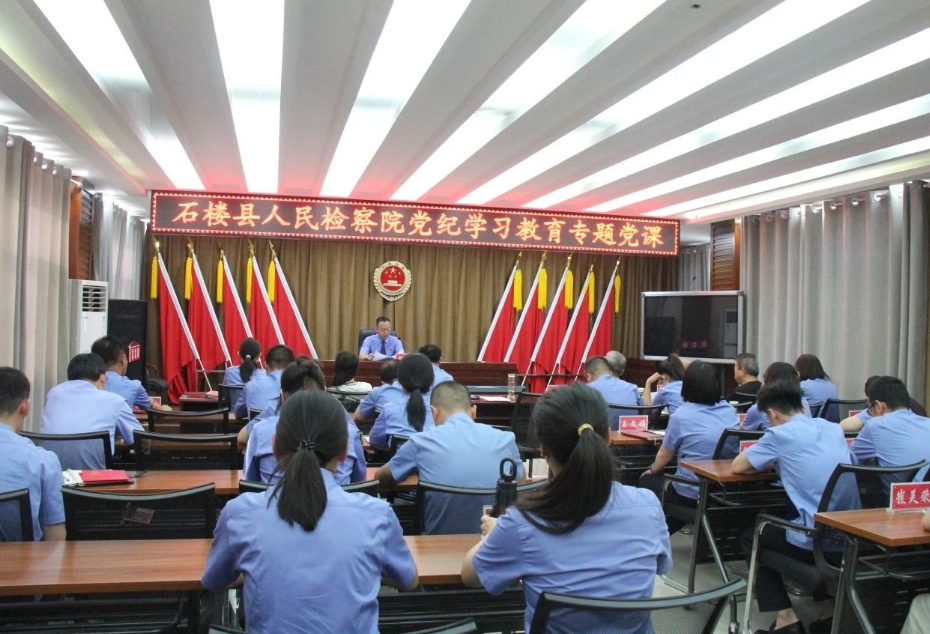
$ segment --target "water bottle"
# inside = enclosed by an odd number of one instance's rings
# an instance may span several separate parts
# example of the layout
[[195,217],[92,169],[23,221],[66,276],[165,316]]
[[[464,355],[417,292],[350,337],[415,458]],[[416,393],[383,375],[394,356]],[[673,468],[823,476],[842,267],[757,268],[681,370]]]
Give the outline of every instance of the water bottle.
[[508,398],[510,402],[516,402],[516,374],[510,373],[507,379],[507,392]]
[[504,513],[508,508],[516,502],[517,496],[517,464],[512,458],[505,458],[501,460],[499,469],[500,477],[497,483],[494,508],[491,514],[494,517],[498,517]]

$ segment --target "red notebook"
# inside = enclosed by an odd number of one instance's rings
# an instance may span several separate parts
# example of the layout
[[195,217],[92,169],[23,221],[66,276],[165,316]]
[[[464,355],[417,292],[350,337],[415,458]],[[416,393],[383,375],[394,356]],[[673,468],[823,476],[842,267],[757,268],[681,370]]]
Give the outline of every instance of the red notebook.
[[131,483],[132,481],[125,470],[114,470],[83,470],[79,473],[85,485],[124,483]]

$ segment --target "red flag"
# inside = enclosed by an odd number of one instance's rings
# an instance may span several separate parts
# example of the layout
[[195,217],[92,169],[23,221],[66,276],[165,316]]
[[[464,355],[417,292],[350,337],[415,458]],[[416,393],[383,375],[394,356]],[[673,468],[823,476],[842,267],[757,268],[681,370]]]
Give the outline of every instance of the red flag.
[[[572,301],[566,299],[566,279],[571,275],[570,258],[562,277],[556,290],[554,298],[541,329],[534,351],[531,357],[530,373],[536,375],[544,375],[551,374],[555,366],[556,359],[568,322],[568,305]],[[531,392],[540,392],[544,390],[548,382],[548,376],[532,376],[529,381],[529,388]]]
[[[552,372],[556,374],[573,374],[577,376],[579,368],[584,360],[583,354],[589,335],[589,323],[591,312],[588,307],[593,305],[595,286],[593,269],[589,271],[577,301]],[[566,383],[571,380],[571,377],[553,376],[548,385],[558,385]]]
[[271,298],[272,278],[269,279],[269,297],[280,327],[286,345],[292,349],[295,355],[307,355],[313,358],[318,358],[316,351],[310,338],[305,324],[287,281],[279,261],[273,254],[274,272],[277,288]]
[[[192,279],[191,290],[188,306],[188,322],[192,337],[200,354],[202,364],[205,369],[214,369],[222,363],[231,364],[228,350],[224,341],[214,308],[203,277],[196,254],[192,250]],[[190,366],[188,385],[196,385],[196,375],[194,366]]]
[[264,351],[275,345],[285,343],[272,306],[269,300],[256,258],[252,255],[250,261],[250,281],[247,287],[246,299],[249,305],[249,321],[255,338],[262,344]]
[[517,373],[526,374],[529,368],[532,355],[543,320],[543,307],[545,302],[540,303],[540,286],[543,286],[543,297],[545,297],[545,283],[540,284],[540,279],[545,277],[545,256],[539,266],[512,339],[504,359],[505,362],[514,362],[517,366]]
[[515,277],[519,271],[519,257],[512,270],[493,318],[484,342],[477,358],[478,362],[498,362],[503,361],[506,355],[508,346],[513,337],[515,317],[515,283]]
[[237,351],[240,345],[245,338],[253,337],[252,331],[247,319],[229,266],[226,257],[221,255],[221,264],[223,268],[222,283],[222,297],[218,296],[218,302],[222,302],[223,308],[224,338],[227,349]]
[[184,392],[189,391],[184,376],[185,366],[194,363],[199,357],[173,287],[170,281],[162,256],[159,252],[157,256],[159,274],[158,279],[159,306],[162,354],[162,366],[164,377],[168,383],[169,399],[176,404]]
[[612,340],[614,317],[615,313],[619,311],[619,296],[615,297],[619,293],[618,274],[619,261],[618,261],[606,288],[604,296],[593,327],[591,335],[586,345],[582,360],[595,356],[602,356],[612,349]]

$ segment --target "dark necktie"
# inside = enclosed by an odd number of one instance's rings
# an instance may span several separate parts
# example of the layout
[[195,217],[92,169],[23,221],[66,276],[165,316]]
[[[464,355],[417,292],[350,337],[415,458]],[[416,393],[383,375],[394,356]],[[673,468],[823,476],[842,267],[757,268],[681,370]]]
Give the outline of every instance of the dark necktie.
[[381,354],[386,356],[387,353],[386,348],[386,340],[382,338],[381,343],[381,348],[380,352]]

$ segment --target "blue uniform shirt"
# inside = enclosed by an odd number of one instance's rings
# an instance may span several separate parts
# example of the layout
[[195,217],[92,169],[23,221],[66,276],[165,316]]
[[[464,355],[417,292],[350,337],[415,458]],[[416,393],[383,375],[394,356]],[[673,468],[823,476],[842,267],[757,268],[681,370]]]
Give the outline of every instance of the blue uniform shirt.
[[454,380],[453,376],[443,369],[441,368],[439,364],[434,363],[433,365],[434,379],[431,387],[434,387],[440,383],[447,381],[452,381]]
[[[739,420],[734,408],[726,402],[721,401],[713,405],[708,405],[686,402],[670,416],[662,447],[676,453],[679,465],[676,470],[676,475],[697,482],[697,478],[693,472],[680,466],[682,460],[692,460],[711,459],[717,444],[724,430],[730,428],[738,428]],[[671,484],[680,495],[697,500],[699,487],[675,482]]]
[[270,405],[276,406],[280,399],[280,381],[283,370],[276,370],[260,375],[253,375],[249,382],[244,386],[242,397],[235,411],[236,415],[240,418],[246,417],[251,409],[263,411]]
[[[389,357],[405,352],[403,345],[400,339],[394,335],[390,335],[384,340],[376,333],[365,338],[360,349],[360,355],[365,355],[375,353],[384,354]],[[384,343],[384,352],[382,352],[382,340]]]
[[[244,381],[242,380],[240,366],[231,366],[226,369],[222,383],[226,385],[235,386],[240,386],[244,385]],[[239,412],[239,403],[243,396],[243,391],[231,392],[231,397],[230,410],[234,412]],[[265,375],[265,369],[258,367],[254,367],[250,380],[257,377]]]
[[[775,466],[788,497],[799,513],[798,523],[810,527],[814,526],[813,514],[817,511],[827,483],[836,466],[842,463],[850,463],[850,454],[842,428],[838,425],[802,414],[797,414],[783,424],[771,427],[756,444],[747,449],[744,455],[754,469],[765,470]],[[854,479],[843,477],[833,498],[839,502],[829,510],[850,510],[860,506]],[[812,539],[796,531],[787,531],[787,541],[806,550],[812,550]]]
[[[21,536],[26,540],[32,539],[38,542],[43,536],[42,527],[64,523],[65,517],[61,491],[63,484],[62,469],[56,454],[36,446],[28,439],[20,436],[8,425],[0,422],[0,493],[12,491],[25,488],[29,490],[33,530],[33,536]],[[0,534],[11,539],[19,535],[18,513],[14,524],[0,513]]]
[[[134,431],[144,429],[123,397],[97,388],[94,384],[84,380],[75,380],[62,383],[52,388],[48,394],[41,424],[41,432],[49,434],[73,434],[105,431],[109,432],[112,452],[115,447],[115,436],[117,431],[127,443],[132,444]],[[104,458],[96,443],[80,443],[79,449],[80,455],[74,457],[79,464],[69,465],[65,468],[105,469]]]
[[122,396],[130,407],[137,406],[144,409],[151,407],[151,398],[143,387],[140,381],[131,379],[111,370],[106,372],[106,377],[104,390]]
[[[601,393],[608,405],[643,405],[643,401],[636,385],[613,376],[609,374],[605,374],[598,377],[586,385],[591,388]],[[634,410],[624,410],[620,408],[610,408],[610,426],[612,430],[618,430],[618,423],[620,415],[634,415],[639,413]]]
[[[529,631],[539,595],[545,591],[608,598],[651,598],[656,574],[663,574],[671,568],[672,558],[666,522],[658,499],[648,490],[625,486],[614,481],[610,497],[603,508],[568,534],[552,534],[537,529],[514,507],[503,515],[472,558],[474,569],[483,587],[492,594],[499,594],[518,580],[522,580],[526,600],[525,629]],[[548,632],[561,633],[590,632],[607,632],[625,634],[645,634],[651,631],[649,613],[630,613],[621,626],[617,628],[614,616],[601,617],[595,614],[574,614],[556,611],[550,619]]]
[[386,403],[396,400],[402,397],[404,393],[402,387],[396,379],[393,383],[385,384],[374,388],[365,397],[359,405],[358,410],[363,418],[368,419],[383,410]]
[[[409,395],[405,393],[398,399],[387,403],[375,422],[369,434],[370,443],[377,447],[389,447],[392,435],[397,434],[409,436],[418,433],[407,420],[406,407],[409,400]],[[423,395],[426,411],[426,415],[422,431],[426,431],[434,426],[430,405],[429,392]]]
[[[837,399],[838,395],[837,388],[830,380],[824,379],[807,379],[800,382],[803,394],[809,403],[824,403],[828,398]],[[819,412],[817,416],[834,422],[838,422],[838,409],[836,405],[832,405],[829,412]]]
[[[878,417],[871,418],[854,440],[849,450],[859,462],[874,458],[879,466],[907,465],[924,460],[930,460],[930,419],[918,415],[907,409],[900,409]],[[886,483],[900,481],[893,477],[886,477]],[[922,478],[926,468],[918,472],[918,479]]]
[[677,409],[683,405],[684,401],[681,395],[682,381],[673,381],[665,385],[660,388],[652,400],[652,404],[660,404],[665,405],[668,409],[669,414],[673,414]]
[[[247,480],[258,481],[273,484],[280,480],[280,473],[275,472],[279,461],[273,456],[273,439],[279,418],[279,414],[273,414],[254,424],[250,434],[244,457],[244,475]],[[338,484],[342,485],[347,483],[364,481],[367,477],[367,468],[364,451],[358,429],[353,420],[346,414],[348,437],[348,451],[346,460],[338,464],[335,479]]]
[[[474,421],[466,413],[456,413],[449,416],[445,423],[411,436],[410,440],[400,447],[388,464],[394,481],[401,481],[413,473],[418,473],[420,481],[461,487],[494,489],[500,476],[500,463],[503,458],[511,458],[517,463],[517,482],[523,479],[522,463],[513,433],[502,431]],[[424,519],[425,534],[452,534],[479,533],[483,504],[493,504],[494,497],[463,496],[430,492],[426,500]]]
[[373,634],[378,632],[378,594],[382,578],[396,580],[400,586],[409,586],[417,575],[415,563],[403,537],[399,522],[387,503],[366,494],[344,492],[328,471],[322,470],[327,497],[326,508],[314,530],[309,532],[296,523],[290,525],[278,515],[277,500],[271,498],[272,491],[243,494],[229,501],[223,509],[218,520],[202,583],[209,590],[222,590],[242,573],[244,577],[245,614],[250,632],[257,634],[277,634],[283,632],[313,632],[339,634],[350,632]]

